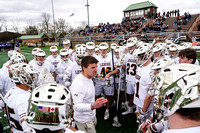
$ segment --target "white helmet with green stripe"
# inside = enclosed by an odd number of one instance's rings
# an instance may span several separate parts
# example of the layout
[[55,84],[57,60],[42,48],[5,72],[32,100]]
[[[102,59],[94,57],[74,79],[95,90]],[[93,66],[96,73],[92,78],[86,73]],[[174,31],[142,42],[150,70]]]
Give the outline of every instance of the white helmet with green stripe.
[[170,116],[175,113],[178,109],[183,108],[200,108],[200,86],[199,88],[200,82],[200,66],[189,64],[181,63],[183,64],[178,64],[169,66],[161,70],[161,71],[156,77],[154,84],[154,88],[158,90],[160,92],[159,95],[159,106],[160,112],[159,110],[158,120],[162,119],[163,117]]

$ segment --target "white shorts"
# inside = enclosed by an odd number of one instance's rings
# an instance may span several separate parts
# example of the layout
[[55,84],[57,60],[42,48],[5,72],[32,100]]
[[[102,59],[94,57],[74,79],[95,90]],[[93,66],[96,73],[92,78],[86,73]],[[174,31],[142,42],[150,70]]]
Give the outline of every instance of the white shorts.
[[[121,82],[120,85],[120,91],[125,91],[125,86],[124,82]],[[115,83],[115,87],[117,87],[114,89],[118,90],[119,84],[120,83]]]
[[127,94],[134,94],[135,92],[135,84],[131,84],[127,82]]
[[114,95],[114,91],[113,84],[110,84],[112,85],[108,87],[105,85],[99,84],[95,84],[95,95],[98,96],[104,91],[104,94],[110,96]]

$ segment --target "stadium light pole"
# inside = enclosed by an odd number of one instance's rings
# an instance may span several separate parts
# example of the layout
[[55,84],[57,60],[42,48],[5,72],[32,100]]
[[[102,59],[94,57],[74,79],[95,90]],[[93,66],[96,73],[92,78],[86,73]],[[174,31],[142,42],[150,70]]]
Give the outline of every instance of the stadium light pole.
[[89,7],[88,0],[87,1],[87,5],[84,6],[87,6],[87,10],[88,22],[88,28],[89,26]]
[[55,42],[56,44],[56,39],[55,26],[55,22],[54,11],[53,0],[51,0],[52,5],[52,9],[53,19],[54,30],[54,34]]

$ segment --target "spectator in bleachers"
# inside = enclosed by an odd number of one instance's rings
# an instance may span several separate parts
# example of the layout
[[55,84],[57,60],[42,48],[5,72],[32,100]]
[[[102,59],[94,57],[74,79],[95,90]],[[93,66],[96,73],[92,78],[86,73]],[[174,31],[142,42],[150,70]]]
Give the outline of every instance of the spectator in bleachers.
[[179,33],[182,29],[180,25],[177,27],[177,31],[179,31]]

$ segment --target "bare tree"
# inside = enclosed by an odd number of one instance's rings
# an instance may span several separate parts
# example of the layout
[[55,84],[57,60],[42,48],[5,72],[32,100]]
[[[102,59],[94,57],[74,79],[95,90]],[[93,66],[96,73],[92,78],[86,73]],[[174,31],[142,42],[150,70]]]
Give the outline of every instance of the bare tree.
[[19,27],[20,19],[18,18],[16,18],[16,21],[12,20],[12,27],[15,32],[19,33]]
[[42,21],[41,25],[43,30],[47,33],[49,32],[50,24],[49,20],[50,22],[50,14],[43,12],[41,16],[42,17]]
[[38,31],[37,26],[29,25],[25,27],[24,32],[25,34],[30,35],[37,35],[38,33]]
[[66,29],[68,26],[64,19],[63,18],[59,18],[55,23],[56,27],[56,31],[61,33],[65,33],[66,31]]
[[8,28],[7,21],[8,20],[4,19],[4,27],[5,31],[8,31]]
[[0,30],[1,32],[4,24],[4,20],[5,18],[4,17],[0,17]]
[[86,21],[82,21],[81,24],[81,26],[79,27],[85,28],[87,26],[87,22]]
[[27,20],[27,26],[24,27],[23,33],[27,35],[37,35],[38,33],[38,27],[34,25],[33,24],[31,19],[29,20]]
[[6,18],[4,17],[0,17],[0,31],[4,30],[3,29],[4,26],[5,31],[7,31],[7,27],[8,27]]

